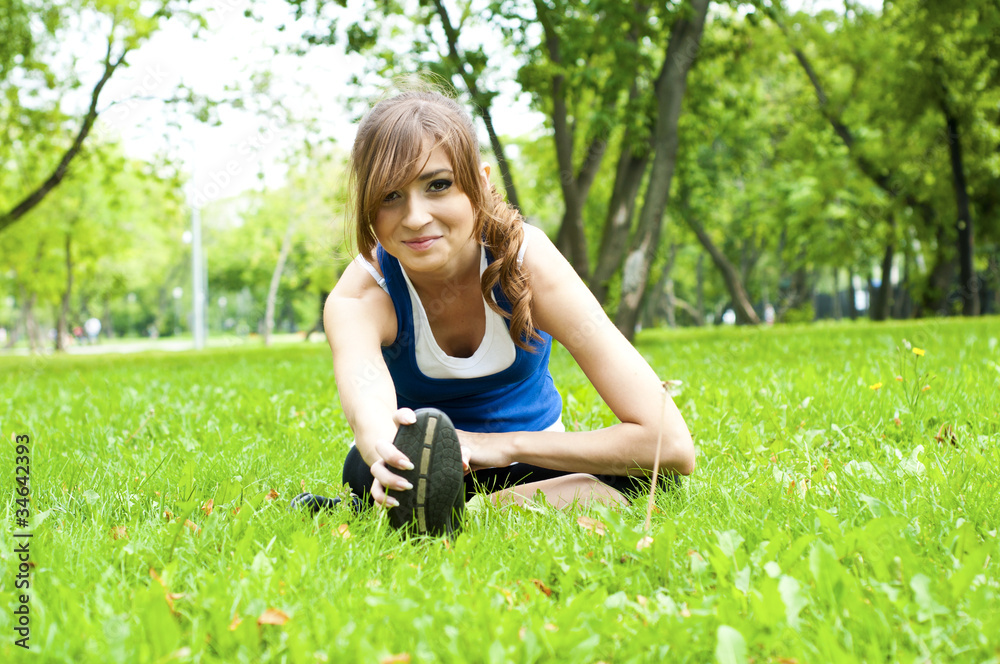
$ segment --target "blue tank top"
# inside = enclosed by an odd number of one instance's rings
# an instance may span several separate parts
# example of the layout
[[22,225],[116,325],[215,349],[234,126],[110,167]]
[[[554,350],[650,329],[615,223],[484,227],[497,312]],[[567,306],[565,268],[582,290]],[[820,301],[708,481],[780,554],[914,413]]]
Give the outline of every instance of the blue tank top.
[[[509,367],[497,373],[483,377],[462,379],[428,377],[418,369],[415,350],[414,316],[407,286],[398,260],[378,245],[377,257],[397,318],[397,335],[392,345],[382,347],[382,353],[395,387],[398,407],[420,408],[435,407],[445,412],[458,429],[474,432],[540,431],[556,423],[561,417],[562,403],[548,367],[552,336],[539,330],[542,341],[531,342],[533,353],[516,346],[515,360]],[[493,291],[497,304],[505,311],[511,311],[511,305],[498,284]],[[487,262],[493,259],[487,249]]]

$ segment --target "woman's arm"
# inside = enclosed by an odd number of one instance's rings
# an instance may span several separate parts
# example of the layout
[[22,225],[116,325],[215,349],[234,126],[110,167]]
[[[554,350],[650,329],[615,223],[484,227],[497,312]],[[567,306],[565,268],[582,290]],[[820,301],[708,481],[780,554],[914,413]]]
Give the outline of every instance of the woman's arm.
[[694,447],[688,428],[676,406],[668,395],[665,409],[662,383],[645,360],[617,329],[575,271],[540,229],[524,226],[531,238],[523,263],[530,276],[533,298],[532,311],[536,326],[550,334],[567,348],[620,423],[600,430],[585,432],[528,432],[485,434],[461,433],[463,445],[469,446],[471,467],[503,466],[515,461],[554,469],[601,474],[643,474],[652,470],[660,427],[663,433],[660,468],[687,475],[695,466]]
[[[324,312],[324,327],[332,352],[337,389],[345,416],[355,436],[355,443],[375,478],[372,490],[372,498],[381,505],[386,501],[384,486],[400,490],[409,489],[404,479],[392,473],[387,465],[402,469],[412,468],[410,461],[391,444],[400,423],[411,423],[412,411],[397,411],[395,390],[381,351],[381,345],[391,343],[396,336],[396,319],[391,300],[363,269],[351,262],[326,301]],[[396,499],[388,498],[389,505]]]

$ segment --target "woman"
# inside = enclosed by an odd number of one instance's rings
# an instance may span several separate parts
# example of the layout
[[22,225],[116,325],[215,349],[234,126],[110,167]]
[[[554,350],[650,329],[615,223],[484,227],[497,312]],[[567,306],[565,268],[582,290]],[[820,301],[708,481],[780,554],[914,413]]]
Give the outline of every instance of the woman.
[[[414,462],[400,450],[419,438],[448,447],[441,460],[460,447],[460,461],[434,461],[453,482],[457,462],[466,482],[453,508],[457,510],[479,485],[497,501],[531,499],[540,491],[550,504],[561,506],[577,501],[627,502],[626,494],[647,488],[661,426],[663,437],[660,466],[668,476],[691,473],[695,462],[693,443],[683,418],[668,396],[665,409],[660,381],[642,357],[617,330],[583,282],[542,231],[527,225],[490,183],[490,166],[482,162],[471,120],[456,102],[436,93],[407,92],[377,103],[361,123],[352,153],[352,185],[358,252],[329,297],[324,317],[341,403],[356,440],[345,461],[344,478],[356,496],[388,508],[404,503],[402,523],[409,522],[416,492]],[[596,431],[566,432],[561,421],[561,401],[547,366],[552,338],[565,346],[621,423]],[[414,410],[432,405],[441,411],[421,411],[419,423]],[[458,445],[449,445],[451,418]]]

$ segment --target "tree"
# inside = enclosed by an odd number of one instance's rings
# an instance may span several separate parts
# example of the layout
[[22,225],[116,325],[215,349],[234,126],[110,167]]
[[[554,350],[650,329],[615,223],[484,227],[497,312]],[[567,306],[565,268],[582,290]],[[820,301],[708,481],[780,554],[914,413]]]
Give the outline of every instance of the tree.
[[[0,162],[5,170],[21,169],[21,178],[5,178],[0,190],[0,232],[13,225],[49,195],[66,177],[73,162],[80,154],[100,112],[100,97],[107,83],[117,71],[126,66],[126,57],[157,30],[162,20],[168,18],[188,4],[188,0],[159,0],[149,3],[85,1],[81,3],[65,1],[40,3],[33,0],[2,0],[0,26],[10,28],[13,39],[0,50],[0,131],[4,136],[0,149]],[[67,72],[57,63],[67,41],[94,33],[102,35],[104,44],[99,61],[99,72],[90,77],[76,74],[82,67]],[[76,115],[64,113],[61,105],[68,92],[80,86],[87,86],[90,91],[86,108]],[[41,21],[30,21],[32,15],[40,17]]]
[[672,26],[666,54],[655,87],[657,105],[656,116],[652,138],[653,154],[648,186],[636,231],[632,238],[628,257],[625,261],[621,301],[615,320],[616,326],[630,341],[633,337],[649,273],[649,269],[658,249],[663,218],[669,199],[679,139],[677,128],[689,72],[697,56],[707,14],[708,0],[692,0],[690,7],[679,15]]

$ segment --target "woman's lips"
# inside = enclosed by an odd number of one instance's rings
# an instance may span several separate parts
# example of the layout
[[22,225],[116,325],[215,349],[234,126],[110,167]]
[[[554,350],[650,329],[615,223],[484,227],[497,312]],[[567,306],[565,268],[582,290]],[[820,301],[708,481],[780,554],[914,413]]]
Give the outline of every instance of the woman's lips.
[[409,241],[404,242],[405,245],[414,251],[421,252],[429,249],[434,242],[440,238],[436,237],[425,237],[423,238],[419,238]]

